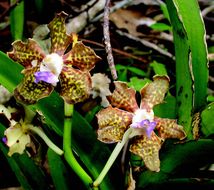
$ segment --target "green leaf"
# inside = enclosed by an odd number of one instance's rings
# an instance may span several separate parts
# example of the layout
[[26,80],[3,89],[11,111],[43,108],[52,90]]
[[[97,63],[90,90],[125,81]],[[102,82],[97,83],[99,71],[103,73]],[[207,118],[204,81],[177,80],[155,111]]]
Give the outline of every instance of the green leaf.
[[205,165],[213,163],[214,151],[214,141],[206,139],[208,140],[203,139],[203,140],[194,141],[190,141],[184,144],[180,144],[172,145],[172,142],[169,147],[165,147],[165,150],[161,150],[164,152],[160,156],[161,163],[160,172],[155,173],[157,172],[146,171],[142,172],[137,180],[137,189],[145,189],[146,187],[150,187],[155,184],[160,184],[165,182],[171,178],[173,178],[181,172],[190,171],[194,171],[191,169],[195,168],[193,169],[199,168]]
[[214,124],[213,120],[214,112],[214,103],[212,103],[208,105],[206,109],[202,111],[201,116],[201,130],[205,136],[213,135],[214,133]]
[[176,64],[176,97],[177,105],[178,121],[184,128],[186,132],[189,139],[192,139],[192,135],[191,133],[192,129],[191,124],[192,119],[193,101],[193,89],[192,91],[193,82],[189,68],[190,50],[188,39],[183,23],[179,16],[175,5],[173,1],[169,0],[167,1],[166,1],[171,21],[173,32],[174,44],[175,48]]
[[11,9],[10,14],[10,22],[11,32],[13,40],[17,40],[20,39],[20,41],[23,37],[24,23],[24,0],[21,0],[18,4],[16,0],[10,0],[11,5],[15,5],[13,4],[17,3],[13,9]]
[[23,68],[22,66],[12,60],[4,53],[0,51],[0,84],[1,84],[7,88],[11,93],[19,83],[23,77],[21,73],[21,71]]
[[164,23],[155,23],[151,25],[150,24],[150,28],[154,29],[152,30],[163,31],[170,31],[171,30],[171,26],[168,25]]
[[126,69],[126,66],[120,64],[116,64],[115,67],[117,71],[123,70]]
[[124,75],[127,75],[127,70],[128,70],[133,73],[140,76],[145,77],[147,74],[141,69],[134,67],[130,66],[126,66],[118,64],[115,66],[117,71],[119,72],[119,77],[123,79],[122,81],[128,81],[124,79],[127,79],[127,76]]
[[[174,0],[175,6],[177,7],[178,15],[182,20],[186,33],[188,40],[190,51],[189,65],[191,74],[193,75],[194,83],[194,111],[198,111],[205,106],[206,106],[207,88],[208,80],[208,69],[207,46],[205,36],[205,28],[202,16],[201,16],[199,7],[198,2],[197,0]],[[191,15],[190,12],[190,7],[191,9]]]
[[144,79],[140,79],[137,77],[132,77],[131,79],[130,77],[130,82],[128,82],[128,86],[134,88],[135,90],[140,92],[140,91],[147,83],[152,82],[150,80],[146,78]]
[[155,106],[153,110],[154,110],[155,117],[156,116],[163,118],[167,118],[174,119],[176,118],[176,98],[172,96],[168,96],[164,99],[164,103],[160,104]]
[[64,164],[60,156],[55,153],[55,152],[50,149],[48,149],[48,162],[52,179],[54,184],[54,189],[59,190],[69,190],[69,182],[68,173],[66,169],[67,169]]
[[153,69],[155,73],[155,75],[167,75],[167,71],[165,65],[157,62],[155,61],[153,61],[150,65]]
[[[64,113],[64,106],[63,108],[64,103],[61,97],[54,91],[49,97],[39,100],[36,105],[31,105],[29,106],[31,109],[40,111],[40,112],[45,118],[45,120],[49,127],[55,131],[59,136],[62,136],[63,134]],[[56,114],[57,112],[57,116],[56,118]]]
[[98,105],[96,106],[89,111],[87,113],[84,118],[86,119],[89,124],[93,119],[94,119],[97,112],[101,109],[102,109],[102,106]]
[[161,1],[159,1],[161,10],[162,10],[164,16],[169,22],[170,20],[169,13],[167,7],[165,3]]
[[125,70],[121,70],[119,73],[118,71],[118,80],[121,81],[127,81],[127,69],[123,69]]
[[[173,31],[173,35],[175,47],[176,65],[176,95],[177,103],[178,119],[180,124],[184,126],[188,138],[192,139],[191,129],[192,114],[199,111],[206,105],[207,87],[208,77],[207,56],[207,52],[206,43],[204,38],[205,34],[204,25],[200,13],[200,11],[197,0],[166,0],[172,26]],[[191,15],[190,12],[190,6],[191,8]]]
[[[178,40],[185,42],[186,44],[183,50],[179,48],[180,49],[174,48],[177,52],[176,58],[177,66],[176,68],[180,71],[179,67],[185,67],[190,73],[192,78],[193,84],[194,96],[193,100],[194,100],[194,112],[200,111],[200,109],[206,106],[207,89],[208,77],[208,67],[207,50],[207,46],[205,37],[205,29],[203,20],[200,13],[199,5],[197,0],[176,0],[170,1],[172,0],[166,0],[173,28],[173,33],[175,39],[175,47],[179,47],[176,43],[179,43]],[[189,76],[188,78],[184,77],[182,72],[177,74],[183,77],[183,80],[178,76],[182,82],[189,80]],[[183,51],[183,57],[181,54]],[[191,15],[190,12],[190,7],[191,9]]]
[[127,70],[128,70],[137,75],[144,77],[147,75],[143,70],[135,67],[128,66],[127,68],[126,66]]
[[214,96],[210,95],[208,95],[207,100],[209,102],[214,102]]

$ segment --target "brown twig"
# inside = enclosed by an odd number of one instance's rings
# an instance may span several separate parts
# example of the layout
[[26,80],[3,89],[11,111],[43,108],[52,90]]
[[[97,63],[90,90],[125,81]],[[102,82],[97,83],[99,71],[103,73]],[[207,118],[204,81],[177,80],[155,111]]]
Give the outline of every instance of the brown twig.
[[109,10],[110,0],[106,0],[106,2],[104,10],[103,27],[104,42],[105,48],[107,55],[107,62],[108,62],[111,73],[113,80],[116,80],[117,78],[117,73],[115,67],[114,60],[112,52],[111,44],[110,40],[109,27]]
[[[115,5],[110,8],[110,13],[111,13],[121,8],[127,7],[134,1],[132,0],[122,0],[124,1],[120,1],[114,4]],[[92,18],[91,23],[97,22],[98,21],[102,19],[104,14],[105,13],[102,13],[100,14],[93,19]]]

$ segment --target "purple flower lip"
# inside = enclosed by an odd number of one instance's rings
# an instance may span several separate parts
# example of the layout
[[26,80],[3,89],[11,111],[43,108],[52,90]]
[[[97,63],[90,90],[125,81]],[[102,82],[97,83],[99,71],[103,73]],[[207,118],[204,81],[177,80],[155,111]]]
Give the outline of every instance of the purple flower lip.
[[46,82],[55,86],[58,81],[58,78],[52,73],[48,71],[38,71],[40,72],[35,72],[34,77],[35,75],[35,83],[37,83],[41,81],[42,81]]
[[150,122],[148,119],[144,119],[146,120],[142,120],[141,122],[136,122],[132,124],[131,125],[132,128],[141,129],[142,129],[144,134],[148,137],[150,138],[151,136],[152,131],[154,130],[157,124],[157,123],[153,121],[154,122]]

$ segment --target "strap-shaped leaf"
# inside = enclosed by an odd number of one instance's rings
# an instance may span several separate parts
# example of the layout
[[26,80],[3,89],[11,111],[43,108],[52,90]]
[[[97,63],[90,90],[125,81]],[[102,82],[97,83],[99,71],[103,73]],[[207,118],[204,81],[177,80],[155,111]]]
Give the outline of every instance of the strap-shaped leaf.
[[[204,25],[200,13],[200,11],[197,0],[168,0],[166,1],[169,13],[173,31],[174,42],[175,46],[176,66],[176,86],[178,114],[178,120],[180,124],[184,126],[188,138],[191,139],[192,137],[191,131],[192,113],[197,112],[206,105],[207,87],[208,76],[207,57],[207,51],[205,39],[205,34]],[[190,11],[190,6],[191,8],[191,14]]]
[[15,88],[20,82],[23,77],[21,74],[23,67],[12,60],[4,53],[0,51],[0,83],[4,86],[12,93]]
[[71,183],[69,183],[69,176],[68,171],[63,161],[62,157],[61,157],[55,153],[55,152],[50,149],[48,149],[48,155],[47,153],[48,158],[48,162],[50,170],[50,173],[56,190],[61,190],[61,189],[65,190],[69,190],[70,189],[69,186]]
[[24,24],[25,17],[24,12],[25,14],[24,7],[24,1],[20,1],[18,4],[16,1],[17,0],[10,0],[11,6],[15,4],[17,5],[12,9],[11,8],[10,15],[10,29],[12,36],[13,40],[21,40],[23,38]]

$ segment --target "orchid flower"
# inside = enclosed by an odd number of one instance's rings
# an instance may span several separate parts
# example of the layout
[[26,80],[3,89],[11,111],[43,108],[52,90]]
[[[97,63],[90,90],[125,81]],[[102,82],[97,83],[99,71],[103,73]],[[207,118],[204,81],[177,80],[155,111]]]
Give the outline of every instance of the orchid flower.
[[24,125],[26,124],[22,121],[19,123],[17,122],[16,124],[6,129],[4,135],[5,133],[5,138],[4,136],[3,141],[9,148],[8,156],[12,156],[15,153],[23,154],[26,147],[32,146],[31,145],[31,141],[30,134],[28,129],[28,125]]
[[4,135],[5,135],[2,139],[2,140],[9,148],[8,156],[12,156],[15,153],[23,154],[27,146],[28,147],[32,147],[33,150],[35,148],[34,144],[31,139],[34,133],[35,133],[42,138],[49,147],[58,154],[61,155],[63,154],[63,151],[54,144],[46,135],[40,127],[38,127],[34,126],[31,122],[34,116],[34,112],[32,115],[32,113],[28,114],[28,116],[25,114],[26,115],[24,119],[20,119],[19,121],[14,120],[12,116],[17,110],[16,108],[6,107],[4,105],[0,104],[0,114],[2,114],[8,119],[9,123],[9,127],[5,130]]
[[74,34],[73,36],[66,34],[65,21],[67,14],[61,11],[48,25],[50,31],[51,47],[48,54],[43,50],[35,40],[29,39],[25,42],[18,40],[13,43],[13,51],[8,52],[8,56],[25,67],[25,69],[21,72],[24,74],[24,78],[15,90],[14,94],[17,100],[27,104],[34,104],[40,99],[49,96],[58,82],[60,83],[59,88],[59,93],[67,103],[72,104],[83,101],[89,97],[91,88],[91,76],[89,71],[94,68],[96,62],[100,60],[100,59],[91,48],[85,46],[82,42],[77,40],[77,36]]
[[158,172],[160,168],[159,152],[162,143],[165,139],[170,138],[184,139],[186,135],[184,131],[182,126],[177,124],[176,120],[173,119],[161,118],[155,116],[153,110],[154,106],[163,102],[165,94],[168,90],[169,84],[169,78],[166,76],[155,76],[152,82],[143,87],[141,91],[141,102],[139,108],[135,96],[136,93],[134,89],[128,87],[126,83],[117,81],[113,83],[115,83],[115,89],[111,96],[109,96],[110,106],[98,112],[97,116],[99,128],[98,129],[98,139],[103,142],[107,143],[111,143],[120,142],[123,138],[124,134],[129,130],[132,130],[129,136],[131,139],[130,151],[135,154],[139,155],[143,160],[146,166],[149,170]]

